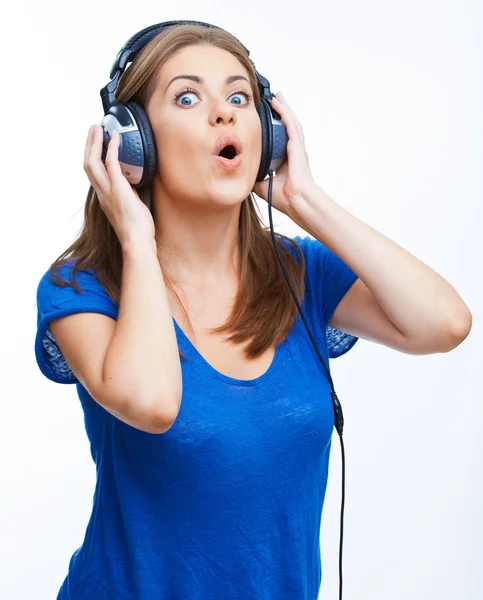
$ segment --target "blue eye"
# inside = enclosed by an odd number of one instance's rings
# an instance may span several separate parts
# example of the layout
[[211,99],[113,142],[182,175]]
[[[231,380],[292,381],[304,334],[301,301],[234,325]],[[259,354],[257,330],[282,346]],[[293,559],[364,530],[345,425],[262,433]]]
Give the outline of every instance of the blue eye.
[[[186,95],[193,94],[198,95],[197,91],[191,88],[186,88],[174,96],[174,102],[177,103],[178,98]],[[239,91],[233,92],[230,97],[242,94],[242,95],[246,96],[247,100],[247,105],[253,98],[253,96],[247,92],[240,90]],[[188,104],[183,102],[183,106],[191,106],[191,103]],[[235,104],[243,106],[242,104],[237,103]]]
[[[175,103],[178,101],[176,100],[182,96],[188,95],[192,93],[192,94],[196,94],[196,91],[189,88],[182,91],[175,95],[174,98]],[[185,106],[189,106],[192,104],[188,104],[184,103]]]
[[247,98],[248,99],[247,104],[249,103],[252,97],[251,94],[245,93],[247,92],[240,91],[238,92],[234,92],[230,97],[242,94],[243,96],[244,94]]

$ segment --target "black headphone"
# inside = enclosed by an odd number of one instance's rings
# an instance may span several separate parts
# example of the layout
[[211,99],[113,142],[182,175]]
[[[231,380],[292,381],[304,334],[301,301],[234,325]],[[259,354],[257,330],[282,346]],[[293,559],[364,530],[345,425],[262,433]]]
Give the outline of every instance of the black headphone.
[[[202,22],[182,20],[165,22],[150,26],[133,35],[123,46],[117,56],[110,72],[111,81],[100,91],[105,115],[101,122],[104,138],[103,142],[102,159],[104,163],[108,144],[114,129],[120,133],[119,160],[122,171],[132,186],[137,188],[152,183],[157,167],[157,152],[155,138],[147,116],[142,107],[137,102],[118,103],[115,97],[115,90],[119,79],[127,65],[142,48],[155,36],[168,27],[187,24],[198,25],[219,29],[219,27]],[[342,565],[343,519],[345,499],[345,453],[342,435],[344,422],[342,410],[330,372],[318,348],[296,296],[278,250],[273,227],[271,207],[273,178],[273,172],[285,161],[288,138],[286,128],[277,112],[271,107],[271,99],[275,96],[271,93],[269,81],[255,70],[260,91],[261,100],[258,110],[261,122],[262,142],[262,152],[259,170],[256,181],[262,181],[269,174],[268,201],[270,227],[274,248],[288,285],[312,344],[325,370],[331,389],[331,397],[334,410],[334,423],[340,439],[342,454],[342,490],[341,531],[339,555],[339,599],[342,600]],[[249,56],[248,49],[242,45]]]
[[[221,29],[217,26],[202,22],[184,20],[164,22],[147,27],[134,35],[122,47],[115,60],[110,73],[111,81],[100,91],[105,115],[100,123],[103,128],[103,140],[102,161],[105,162],[109,142],[114,128],[120,135],[119,160],[122,171],[129,182],[136,188],[152,183],[157,169],[157,149],[154,134],[145,111],[140,104],[133,101],[123,104],[116,101],[115,92],[118,81],[126,67],[150,40],[164,30],[172,26],[189,24]],[[285,161],[288,138],[286,129],[279,114],[271,107],[271,100],[274,96],[271,91],[269,81],[255,70],[261,96],[258,111],[261,123],[261,132],[262,148],[260,165],[256,181],[262,181],[269,174],[269,170],[275,170]],[[243,45],[248,55],[248,49]]]

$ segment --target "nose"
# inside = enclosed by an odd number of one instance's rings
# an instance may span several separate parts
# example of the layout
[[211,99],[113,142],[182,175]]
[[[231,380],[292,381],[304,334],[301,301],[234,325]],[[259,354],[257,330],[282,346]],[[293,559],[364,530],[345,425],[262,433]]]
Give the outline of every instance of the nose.
[[222,99],[213,108],[210,115],[210,120],[211,124],[217,124],[221,123],[236,122],[236,106],[226,101],[226,99]]

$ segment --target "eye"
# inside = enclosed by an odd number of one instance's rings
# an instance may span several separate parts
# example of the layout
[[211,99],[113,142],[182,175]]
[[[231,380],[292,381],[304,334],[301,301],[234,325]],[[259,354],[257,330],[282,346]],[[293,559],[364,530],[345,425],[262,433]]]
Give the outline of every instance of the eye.
[[[187,88],[178,93],[174,96],[174,102],[177,103],[178,98],[192,94],[197,95],[196,91],[190,88]],[[191,106],[191,103],[187,103],[183,102],[184,107],[185,106]]]
[[[187,96],[193,94],[198,96],[198,92],[191,88],[187,88],[176,94],[173,99],[174,102],[177,103],[178,99],[184,96]],[[232,93],[229,97],[237,96],[241,94],[246,96],[247,100],[246,105],[253,99],[253,95],[244,91],[240,90]],[[185,106],[192,106],[192,103],[187,103],[182,100],[182,104]],[[236,105],[244,106],[237,102]]]
[[246,92],[240,90],[233,93],[230,97],[240,95],[245,95],[247,98],[247,105],[252,99],[253,95]]

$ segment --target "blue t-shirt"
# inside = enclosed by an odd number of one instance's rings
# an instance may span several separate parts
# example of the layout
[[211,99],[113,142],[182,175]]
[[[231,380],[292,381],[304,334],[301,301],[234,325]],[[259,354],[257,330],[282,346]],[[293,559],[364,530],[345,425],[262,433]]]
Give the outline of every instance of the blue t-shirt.
[[[52,320],[77,312],[98,312],[116,319],[119,311],[92,271],[76,273],[76,280],[85,293],[79,294],[73,288],[54,285],[45,272],[37,289],[38,318],[35,351],[38,367],[47,378],[59,383],[75,383],[85,418],[86,431],[97,472],[92,511],[82,545],[74,552],[57,600],[291,600],[317,600],[322,575],[319,536],[334,421],[329,382],[299,315],[287,339],[278,346],[272,363],[264,374],[252,380],[239,380],[220,373],[204,360],[174,320],[178,344],[188,360],[182,360],[183,394],[179,413],[172,427],[164,434],[151,434],[137,429],[112,416],[88,394],[69,368],[47,326]],[[349,351],[358,338],[327,327],[333,311],[358,277],[345,263],[314,238],[296,236],[306,260],[306,292],[302,309],[325,362]],[[63,279],[70,280],[71,262],[62,266]]]

